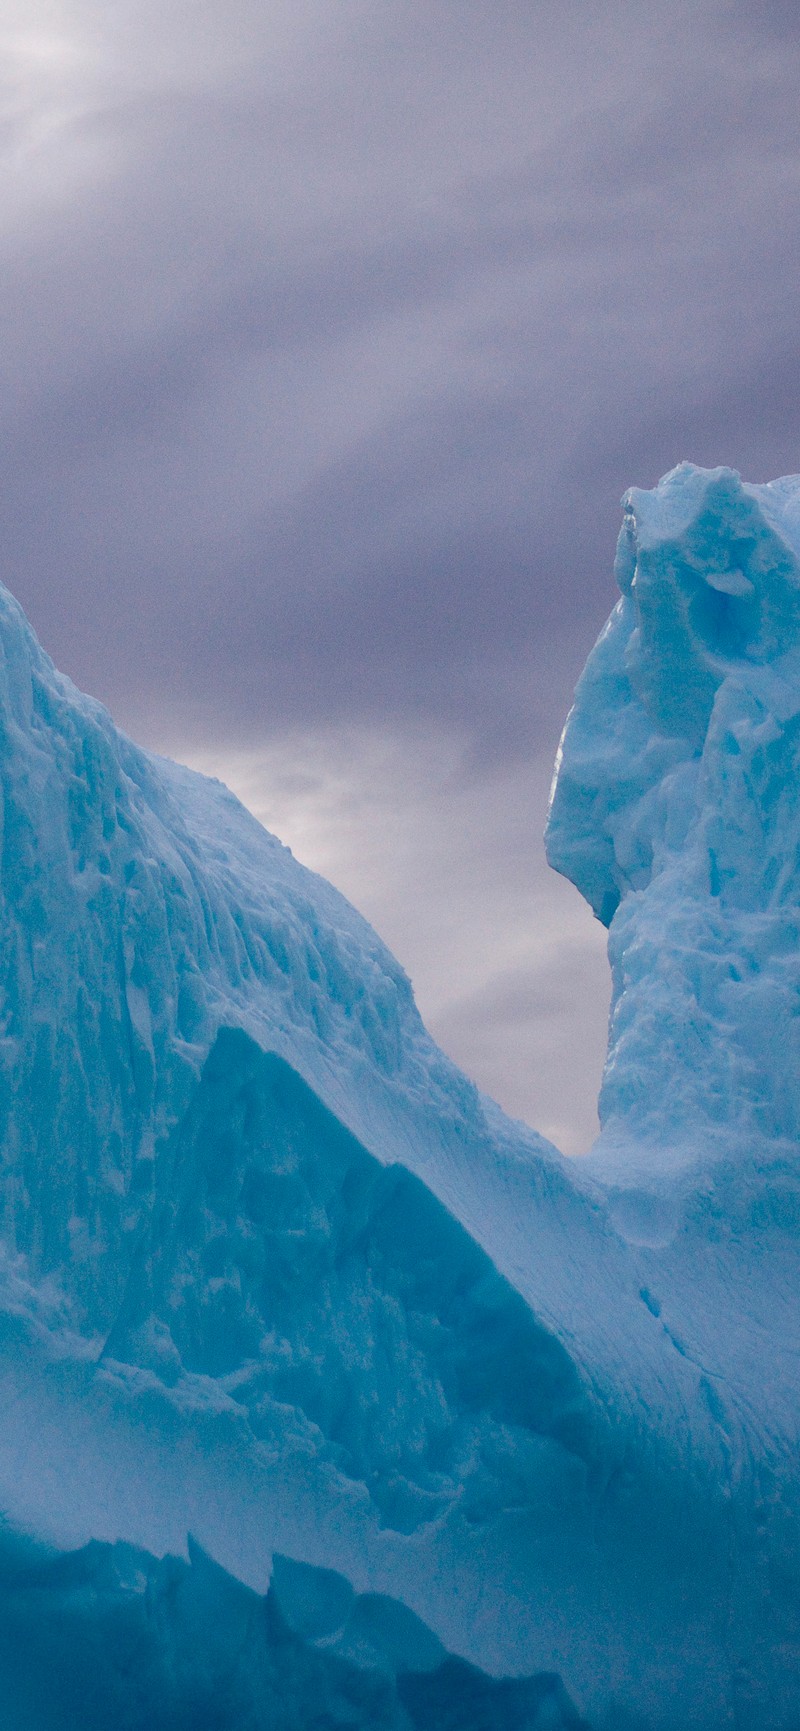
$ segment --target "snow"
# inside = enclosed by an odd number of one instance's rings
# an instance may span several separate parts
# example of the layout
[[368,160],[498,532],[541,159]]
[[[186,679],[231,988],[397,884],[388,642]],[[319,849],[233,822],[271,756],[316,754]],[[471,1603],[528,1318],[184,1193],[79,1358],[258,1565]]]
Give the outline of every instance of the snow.
[[[547,850],[607,924],[615,990],[598,1144],[585,1162],[570,1161],[475,1090],[426,1035],[404,973],[358,913],[263,830],[224,787],[141,751],[51,666],[13,599],[0,591],[0,1148],[0,1498],[12,1549],[0,1547],[0,1641],[0,1685],[42,1729],[65,1722],[34,1688],[37,1667],[66,1663],[113,1722],[118,1654],[139,1652],[131,1726],[201,1710],[235,1727],[260,1723],[260,1692],[305,1726],[309,1695],[332,1701],[329,1664],[356,1665],[363,1724],[571,1724],[789,1731],[800,1655],[798,1024],[797,717],[800,706],[800,480],[749,488],[731,472],[680,466],[651,493],[628,494],[617,565],[622,598],[587,665],[561,745],[548,827]],[[294,1594],[297,1646],[277,1652],[264,1624]],[[49,1607],[15,1576],[20,1545],[34,1545]],[[246,1627],[236,1694],[228,1694],[224,1629]],[[328,1629],[327,1599],[348,1611]]]

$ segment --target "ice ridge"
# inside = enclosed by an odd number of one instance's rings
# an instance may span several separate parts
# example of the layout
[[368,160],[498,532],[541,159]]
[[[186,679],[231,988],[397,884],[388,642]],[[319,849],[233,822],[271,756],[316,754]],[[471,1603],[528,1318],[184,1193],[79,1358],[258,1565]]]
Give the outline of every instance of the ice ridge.
[[495,1679],[447,1653],[433,1633],[399,1602],[378,1594],[357,1594],[343,1575],[275,1556],[268,1593],[260,1596],[240,1584],[190,1541],[188,1561],[169,1556],[159,1560],[130,1546],[91,1543],[78,1552],[58,1554],[7,1533],[0,1536],[0,1700],[15,1726],[31,1731],[140,1731],[200,1731],[244,1725],[248,1731],[303,1731],[312,1725],[336,1731],[487,1731],[588,1731],[556,1675],[544,1673],[531,1678]]
[[[608,924],[615,993],[599,1146],[586,1162],[570,1162],[479,1094],[426,1035],[405,974],[345,899],[299,864],[220,786],[141,751],[51,666],[14,601],[0,590],[0,1497],[10,1536],[0,1552],[0,1707],[25,1700],[31,1731],[57,1731],[66,1710],[38,1684],[58,1675],[81,1723],[119,1722],[120,1675],[132,1731],[158,1722],[246,1731],[268,1710],[301,1731],[316,1723],[511,1731],[588,1722],[597,1731],[792,1731],[800,1650],[800,1348],[796,1108],[798,581],[800,481],[747,488],[729,471],[681,467],[650,493],[629,494],[618,562],[622,599],[590,660],[565,731],[549,820],[548,849]],[[337,1629],[314,1623],[326,1595],[347,1612]]]

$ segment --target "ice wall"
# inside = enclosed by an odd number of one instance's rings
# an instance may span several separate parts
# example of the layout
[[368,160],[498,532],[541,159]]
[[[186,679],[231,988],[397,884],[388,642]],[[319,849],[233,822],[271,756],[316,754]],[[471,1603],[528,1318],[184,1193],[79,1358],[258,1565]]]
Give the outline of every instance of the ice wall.
[[684,462],[649,492],[634,488],[626,495],[615,569],[622,595],[582,675],[559,749],[546,838],[549,862],[574,881],[609,930],[613,988],[608,1059],[600,1099],[601,1149],[609,1162],[617,1149],[627,1174],[720,1155],[793,1152],[800,1127],[800,483],[795,476],[762,486],[747,485],[730,469],[702,470]]

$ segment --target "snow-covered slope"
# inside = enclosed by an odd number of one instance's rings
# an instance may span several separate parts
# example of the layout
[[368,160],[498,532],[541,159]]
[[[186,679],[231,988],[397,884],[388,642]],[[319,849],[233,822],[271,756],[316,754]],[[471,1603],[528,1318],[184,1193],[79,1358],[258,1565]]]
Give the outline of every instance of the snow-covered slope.
[[[792,1009],[799,1001],[791,702],[800,682],[793,656],[800,482],[747,490],[728,472],[682,467],[651,495],[631,495],[619,567],[624,598],[588,665],[565,736],[549,826],[549,852],[611,924],[616,1003],[598,1149],[574,1163],[478,1094],[425,1034],[405,975],[355,910],[262,830],[224,788],[138,750],[51,666],[12,599],[0,591],[0,992],[0,1506],[13,1531],[57,1547],[44,1625],[0,1545],[0,1624],[24,1633],[0,1651],[0,1685],[32,1701],[30,1726],[49,1724],[35,1677],[49,1640],[55,1664],[77,1597],[99,1611],[80,1626],[75,1675],[88,1676],[98,1641],[110,1642],[106,1702],[124,1653],[140,1651],[149,1678],[130,1725],[153,1723],[169,1677],[171,1723],[209,1723],[260,1724],[251,1696],[268,1673],[292,1724],[307,1725],[310,1658],[248,1644],[240,1691],[210,1703],[207,1656],[218,1618],[264,1620],[274,1553],[344,1577],[343,1592],[394,1603],[387,1628],[426,1626],[425,1640],[492,1673],[530,1679],[503,1694],[444,1656],[433,1696],[368,1681],[366,1724],[523,1727],[572,1723],[790,1731],[800,1655],[798,1221]],[[187,1577],[157,1559],[186,1550],[188,1532],[233,1582],[194,1560]],[[173,1580],[190,1622],[165,1607]]]

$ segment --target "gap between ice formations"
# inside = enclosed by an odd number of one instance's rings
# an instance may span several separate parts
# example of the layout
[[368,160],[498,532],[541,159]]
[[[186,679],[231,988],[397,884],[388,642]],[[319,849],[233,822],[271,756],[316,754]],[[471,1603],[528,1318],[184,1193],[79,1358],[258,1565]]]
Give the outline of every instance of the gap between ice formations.
[[[28,1633],[0,1651],[0,1678],[62,1653],[81,1603],[82,1676],[95,1652],[116,1666],[108,1620],[145,1660],[153,1701],[169,1675],[178,1717],[201,1699],[223,1711],[207,1645],[214,1624],[247,1632],[228,1721],[245,1726],[259,1687],[307,1724],[307,1684],[339,1694],[332,1723],[519,1727],[634,1724],[656,1731],[790,1731],[800,1647],[800,1536],[798,1279],[800,1060],[800,481],[748,488],[730,471],[679,466],[652,494],[629,494],[616,568],[623,596],[589,661],[564,733],[548,828],[548,853],[609,925],[614,994],[599,1144],[575,1164],[480,1095],[426,1035],[404,973],[353,908],[263,831],[225,789],[138,750],[50,664],[12,598],[0,595],[1,916],[0,1127],[0,1502],[12,1527],[57,1545],[56,1561],[0,1561],[5,1626]],[[332,1594],[394,1602],[383,1621],[450,1655],[408,1689],[372,1648],[354,1679],[351,1637],[287,1630],[280,1584],[265,1601],[274,1552],[347,1579]],[[188,1529],[218,1563],[166,1563],[153,1560],[185,1545]],[[490,1672],[534,1679],[508,1688],[457,1665],[457,1654]],[[31,1731],[59,1723],[53,1702],[29,1706]],[[328,1589],[308,1575],[310,1602]]]

